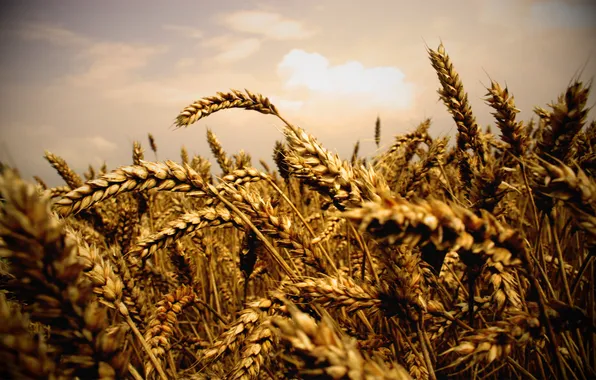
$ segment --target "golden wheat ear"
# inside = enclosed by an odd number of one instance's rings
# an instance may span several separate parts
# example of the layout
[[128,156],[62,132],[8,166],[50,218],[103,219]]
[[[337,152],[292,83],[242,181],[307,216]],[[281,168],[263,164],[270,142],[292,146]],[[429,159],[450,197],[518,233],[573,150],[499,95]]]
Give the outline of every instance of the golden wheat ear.
[[84,274],[85,266],[76,240],[68,234],[63,224],[51,211],[50,198],[46,195],[41,197],[34,186],[23,181],[14,172],[6,171],[0,177],[0,194],[4,200],[0,205],[0,237],[3,243],[0,252],[0,256],[9,260],[12,279],[8,286],[23,304],[23,311],[29,314],[31,320],[49,326],[51,331],[48,342],[54,349],[52,357],[57,365],[57,371],[74,376],[100,378],[105,374],[121,376],[126,373],[131,351],[122,348],[127,337],[127,326],[119,324],[112,325],[108,318],[108,309],[95,297],[93,284]]
[[209,115],[224,109],[239,108],[256,111],[265,114],[278,114],[276,107],[270,102],[268,98],[262,95],[253,93],[247,90],[244,93],[237,90],[232,90],[229,92],[218,92],[217,95],[203,98],[192,103],[183,109],[176,118],[174,125],[178,128],[182,127],[186,127]]

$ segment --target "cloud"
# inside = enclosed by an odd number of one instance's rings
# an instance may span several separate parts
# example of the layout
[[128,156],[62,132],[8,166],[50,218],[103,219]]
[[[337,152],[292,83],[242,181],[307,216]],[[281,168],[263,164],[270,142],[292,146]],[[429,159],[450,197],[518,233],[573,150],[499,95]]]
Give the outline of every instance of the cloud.
[[295,100],[291,100],[275,96],[271,96],[270,99],[272,103],[276,105],[277,108],[281,111],[297,111],[301,109],[304,105],[304,101]]
[[[72,94],[91,91],[102,98],[106,98],[126,105],[147,103],[156,104],[179,103],[182,97],[187,94],[168,84],[152,79],[151,72],[161,55],[168,51],[168,47],[161,45],[106,41],[88,39],[70,30],[55,26],[28,24],[19,30],[21,38],[41,40],[51,44],[60,44],[74,48],[75,52],[68,55],[77,69],[56,77],[48,89],[57,93],[69,92]],[[183,70],[198,64],[196,59],[187,57],[173,62],[172,67]],[[85,142],[106,149],[111,145],[96,138]],[[177,28],[165,26],[176,31],[182,31],[185,27]]]
[[254,38],[247,39],[243,39],[235,42],[228,46],[221,46],[224,50],[214,58],[219,62],[228,63],[235,62],[246,58],[257,52],[261,48],[261,43],[258,39]]
[[210,48],[222,50],[223,46],[230,44],[237,39],[230,35],[219,35],[213,37],[207,38],[200,42],[200,46],[206,48]]
[[204,33],[200,29],[189,26],[175,25],[171,24],[167,24],[162,26],[163,29],[167,31],[171,31],[182,35],[189,38],[196,39],[201,39],[204,37]]
[[79,57],[87,62],[87,69],[83,73],[67,76],[68,83],[79,86],[87,86],[91,87],[96,86],[104,87],[107,85],[120,85],[124,82],[129,82],[130,73],[138,69],[146,66],[150,61],[154,57],[165,52],[166,48],[162,46],[144,45],[139,45],[123,43],[116,43],[103,42],[99,43],[94,43],[80,53]]
[[247,58],[255,53],[260,49],[262,45],[260,40],[256,38],[240,38],[229,35],[220,35],[203,40],[200,44],[201,47],[215,50],[219,53],[212,58],[219,63],[232,63]]
[[152,45],[148,45],[104,42],[95,44],[88,49],[85,54],[96,64],[100,66],[117,66],[124,70],[141,67],[146,65],[149,59],[166,51],[165,47]]
[[73,46],[78,47],[86,45],[90,43],[90,40],[86,37],[57,25],[44,24],[26,23],[19,30],[20,36],[25,39],[44,41],[58,46],[67,47]]
[[396,67],[366,67],[358,61],[350,61],[343,64],[332,66],[327,58],[317,53],[309,53],[298,49],[294,49],[284,56],[277,68],[278,75],[283,79],[286,90],[308,89],[310,93],[325,98],[349,98],[352,103],[365,107],[377,106],[402,109],[409,108],[413,101],[413,84],[406,82],[404,73]]
[[164,46],[158,45],[97,41],[82,35],[74,31],[56,25],[27,23],[18,29],[20,37],[24,39],[42,41],[53,45],[72,48],[77,51],[69,56],[75,61],[79,61],[76,66],[82,69],[77,73],[70,73],[60,79],[65,81],[60,83],[61,87],[65,84],[86,87],[95,87],[99,90],[110,86],[115,87],[132,81],[131,74],[137,70],[148,65],[153,58],[167,50]]
[[265,37],[277,40],[293,40],[309,38],[314,35],[313,31],[306,30],[304,26],[298,21],[292,20],[275,13],[260,11],[239,11],[223,17],[223,24],[233,30],[241,32],[261,35]]
[[96,148],[97,150],[105,152],[108,151],[112,151],[116,149],[118,145],[114,143],[109,141],[103,137],[98,135],[95,136],[84,138],[84,142],[85,142],[89,145]]

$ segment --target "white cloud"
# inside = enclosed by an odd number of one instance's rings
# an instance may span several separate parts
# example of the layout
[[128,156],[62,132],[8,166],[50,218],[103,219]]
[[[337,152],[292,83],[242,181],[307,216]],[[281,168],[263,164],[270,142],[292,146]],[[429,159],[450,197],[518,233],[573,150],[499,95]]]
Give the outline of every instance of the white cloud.
[[85,142],[90,145],[101,151],[112,151],[116,149],[117,145],[114,143],[109,141],[103,137],[102,137],[98,135],[90,137],[84,139]]
[[124,69],[136,68],[146,65],[149,59],[156,55],[164,52],[165,48],[160,46],[146,45],[139,45],[123,43],[96,43],[87,50],[86,54],[96,63],[100,63],[104,64],[109,63],[114,66],[118,66]]
[[330,98],[347,98],[355,104],[365,107],[375,106],[404,109],[412,106],[413,96],[413,84],[406,82],[404,73],[396,67],[366,67],[358,61],[350,61],[343,64],[332,66],[327,58],[317,53],[309,53],[298,49],[294,49],[284,56],[282,60],[278,65],[278,74],[284,81],[284,85],[287,90],[306,88],[314,95]]
[[77,33],[57,25],[28,23],[23,25],[19,30],[19,33],[23,39],[44,41],[56,45],[66,47],[73,46],[78,47],[89,44],[90,40],[86,37]]
[[140,68],[145,66],[157,55],[164,53],[166,50],[163,46],[142,45],[138,45],[122,43],[94,43],[80,53],[78,57],[88,61],[87,70],[81,74],[77,74],[67,77],[68,82],[75,85],[92,87],[93,86],[120,85],[124,82],[129,81],[130,73]]
[[[164,83],[151,79],[149,72],[152,68],[152,63],[168,50],[165,46],[156,45],[104,42],[94,42],[78,53],[76,59],[80,61],[79,67],[83,68],[80,72],[67,75],[54,85],[57,88],[69,87],[74,91],[92,91],[101,97],[113,100],[123,105],[133,105],[147,103],[163,105],[180,101],[180,91]],[[180,70],[191,66],[197,62],[193,59],[187,58],[172,64]]]
[[168,24],[161,26],[164,30],[178,33],[186,37],[194,39],[201,39],[204,37],[204,33],[200,29],[188,26]]
[[240,38],[230,35],[220,35],[202,40],[200,44],[201,48],[215,49],[218,53],[212,58],[219,63],[232,63],[246,58],[259,51],[262,45],[260,40],[256,38]]
[[276,40],[287,40],[304,39],[315,35],[313,31],[306,30],[304,26],[298,21],[289,19],[275,13],[260,11],[239,11],[226,16],[223,20],[224,25],[236,31],[261,35]]
[[104,91],[104,96],[114,100],[123,105],[131,106],[148,105],[163,107],[167,107],[172,104],[181,105],[185,104],[194,99],[195,94],[191,92],[182,90],[182,86],[178,83],[168,83],[168,81],[158,80],[152,81],[134,81],[124,85],[111,88]]
[[199,46],[206,48],[212,48],[221,50],[223,46],[230,44],[236,40],[233,36],[229,35],[220,35],[208,38],[201,41]]
[[165,52],[167,48],[161,45],[135,44],[120,42],[98,42],[68,29],[54,25],[29,23],[22,26],[18,31],[21,38],[42,41],[54,45],[73,48],[77,51],[71,56],[81,62],[76,65],[84,69],[79,72],[67,74],[64,78],[66,84],[85,87],[93,87],[99,91],[111,87],[118,87],[133,80],[132,76],[137,69],[147,66],[154,57]]
[[304,105],[304,101],[284,99],[284,98],[273,96],[271,96],[270,99],[273,105],[274,104],[281,111],[297,111],[301,109]]
[[218,61],[225,63],[229,63],[244,59],[250,56],[259,50],[261,46],[261,42],[255,38],[249,38],[236,41],[232,44],[221,47],[223,51],[214,58]]

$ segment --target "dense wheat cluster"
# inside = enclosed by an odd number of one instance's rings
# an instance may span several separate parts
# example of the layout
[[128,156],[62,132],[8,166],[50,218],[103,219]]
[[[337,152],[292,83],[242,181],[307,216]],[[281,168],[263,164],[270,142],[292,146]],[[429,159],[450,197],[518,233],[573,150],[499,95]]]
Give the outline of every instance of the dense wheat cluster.
[[[40,178],[34,185],[20,179],[17,172],[4,166],[0,180],[0,272],[1,276],[0,309],[0,378],[115,379],[341,379],[540,378],[587,379],[596,377],[595,291],[596,193],[596,123],[586,121],[589,85],[574,80],[553,105],[535,109],[536,122],[517,121],[513,95],[494,81],[487,90],[486,101],[492,108],[499,137],[477,123],[461,81],[442,45],[427,52],[440,82],[439,95],[458,126],[455,144],[428,135],[431,120],[423,120],[416,130],[401,136],[371,159],[360,158],[357,143],[351,160],[343,160],[322,146],[313,135],[285,120],[264,95],[234,91],[200,99],[182,110],[174,124],[186,128],[215,112],[237,107],[277,117],[283,126],[284,139],[275,144],[272,154],[278,170],[255,168],[247,152],[228,155],[211,129],[206,135],[222,174],[215,177],[207,159],[181,150],[181,162],[158,161],[156,140],[148,135],[156,161],[148,160],[139,141],[133,144],[131,164],[113,170],[89,168],[84,181],[64,160],[48,151],[45,157],[64,179],[66,185],[48,189]],[[379,147],[382,126],[378,118],[370,133]]]

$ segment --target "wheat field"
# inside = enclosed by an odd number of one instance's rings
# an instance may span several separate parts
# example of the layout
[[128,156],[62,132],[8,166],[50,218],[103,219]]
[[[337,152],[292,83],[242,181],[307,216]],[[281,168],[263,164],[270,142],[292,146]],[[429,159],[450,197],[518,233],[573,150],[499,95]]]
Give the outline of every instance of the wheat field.
[[[535,108],[535,120],[519,121],[513,95],[493,80],[484,99],[493,110],[495,133],[477,123],[461,81],[443,45],[427,51],[439,81],[439,95],[458,128],[454,143],[428,135],[431,119],[423,120],[415,130],[397,137],[373,157],[359,157],[357,143],[350,161],[341,159],[321,145],[313,135],[285,119],[265,95],[234,90],[194,101],[174,119],[177,128],[201,128],[199,121],[216,112],[237,108],[278,118],[285,136],[272,150],[275,169],[262,160],[258,170],[245,150],[229,156],[211,129],[206,136],[222,175],[214,176],[209,160],[182,150],[180,162],[157,160],[157,141],[149,134],[149,147],[155,160],[149,160],[140,142],[133,142],[131,164],[114,169],[90,167],[83,180],[62,158],[47,151],[45,157],[65,181],[63,186],[48,188],[40,177],[35,185],[20,178],[17,170],[3,165],[0,180],[0,361],[0,377],[8,379],[473,379],[588,379],[596,377],[596,263],[596,121],[587,121],[590,84],[574,79],[553,104]],[[382,124],[378,118],[370,132],[379,148]]]

